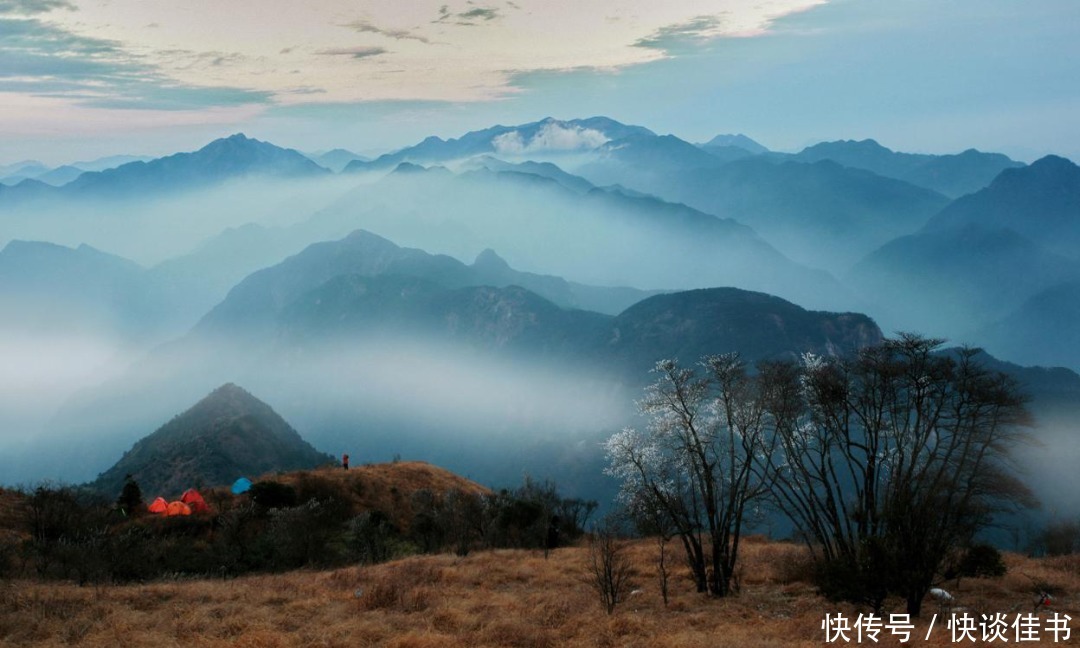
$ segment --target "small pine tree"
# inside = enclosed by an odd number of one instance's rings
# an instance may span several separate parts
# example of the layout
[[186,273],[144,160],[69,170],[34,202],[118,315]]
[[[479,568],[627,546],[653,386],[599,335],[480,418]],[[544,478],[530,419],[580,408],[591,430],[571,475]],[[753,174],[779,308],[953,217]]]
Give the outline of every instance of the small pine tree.
[[124,485],[116,503],[118,508],[126,515],[131,515],[142,509],[143,503],[141,489],[131,474],[126,474]]

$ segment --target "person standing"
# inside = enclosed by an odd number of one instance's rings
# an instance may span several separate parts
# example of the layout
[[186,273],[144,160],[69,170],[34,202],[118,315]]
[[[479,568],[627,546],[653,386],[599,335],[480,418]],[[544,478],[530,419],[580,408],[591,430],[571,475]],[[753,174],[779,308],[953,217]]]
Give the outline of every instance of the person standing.
[[349,456],[347,453],[342,455],[342,466],[344,470],[348,470],[349,468]]

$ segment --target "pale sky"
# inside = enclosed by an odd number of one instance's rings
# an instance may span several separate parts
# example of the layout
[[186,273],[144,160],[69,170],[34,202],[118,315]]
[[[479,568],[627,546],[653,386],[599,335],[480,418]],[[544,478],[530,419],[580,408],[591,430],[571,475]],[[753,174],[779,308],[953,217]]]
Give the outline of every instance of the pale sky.
[[448,137],[494,124],[605,115],[698,142],[726,132],[743,132],[775,149],[792,150],[826,139],[873,137],[895,149],[920,151],[999,150],[1025,160],[1051,151],[1076,158],[1080,152],[1080,61],[1080,2],[1069,0],[629,0],[374,1],[312,0],[0,0],[0,164],[32,157],[53,164],[112,154],[161,154],[198,148],[213,138],[237,132],[306,150],[342,147],[366,153],[407,145],[432,134]]

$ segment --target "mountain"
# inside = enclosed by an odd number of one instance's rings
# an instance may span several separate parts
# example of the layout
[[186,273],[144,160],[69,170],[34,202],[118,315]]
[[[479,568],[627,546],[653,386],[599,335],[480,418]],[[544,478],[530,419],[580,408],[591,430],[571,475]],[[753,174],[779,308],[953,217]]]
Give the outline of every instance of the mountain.
[[1046,156],[1025,167],[1005,170],[985,189],[956,200],[929,221],[926,226],[928,231],[940,231],[974,225],[989,228],[1009,228],[1059,254],[1078,257],[1080,248],[1080,167],[1067,159],[1055,156]]
[[[90,463],[131,442],[137,429],[163,417],[208,382],[233,381],[251,385],[286,407],[320,445],[333,447],[347,442],[365,454],[408,451],[412,457],[468,469],[470,474],[502,475],[508,467],[506,452],[521,453],[521,464],[534,471],[556,460],[553,453],[594,456],[579,447],[582,439],[627,424],[634,411],[632,405],[657,358],[676,356],[693,363],[690,353],[741,351],[747,360],[794,357],[806,351],[827,355],[851,351],[881,336],[873,322],[864,316],[809,312],[780,299],[736,289],[701,290],[675,296],[655,295],[617,316],[560,307],[520,286],[444,286],[432,280],[400,273],[366,276],[345,272],[307,289],[297,266],[284,265],[273,282],[260,280],[257,292],[237,291],[225,301],[260,305],[231,320],[235,305],[215,310],[185,338],[156,349],[122,376],[73,399],[55,421],[56,437],[68,440],[62,453],[73,453]],[[74,430],[94,445],[71,440]]]
[[219,183],[227,179],[255,175],[278,177],[315,177],[330,173],[296,151],[246,137],[241,133],[229,137],[216,140],[196,151],[188,153],[179,153],[145,162],[137,161],[102,171],[84,173],[70,183],[57,189],[58,195],[71,198],[98,197],[139,197],[155,192],[183,190]]
[[688,365],[694,363],[703,356],[736,351],[747,361],[797,359],[801,353],[810,352],[828,357],[845,355],[881,340],[881,332],[873,320],[863,314],[810,311],[771,295],[728,288],[714,288],[659,295],[633,305],[614,319],[605,352],[611,354],[613,361],[635,372],[646,371],[656,359],[674,357]]
[[967,334],[1006,315],[1038,291],[1080,277],[1080,261],[1060,255],[1012,230],[971,224],[964,227],[941,230],[927,230],[889,242],[856,264],[844,279],[877,307],[876,314],[885,326],[956,337]]
[[[885,323],[954,336],[976,336],[966,340],[986,345],[1019,361],[1036,357],[1049,361],[1047,354],[1024,355],[1016,344],[1004,343],[1005,331],[997,324],[994,332],[982,330],[1001,320],[1024,322],[1029,335],[1038,320],[1048,325],[1071,309],[1068,292],[1054,292],[1053,287],[1080,279],[1080,167],[1063,158],[1048,156],[1028,166],[1003,171],[987,188],[955,200],[930,219],[921,232],[894,240],[870,254],[847,274],[848,284],[883,308],[876,312]],[[1058,307],[1049,303],[1055,294],[1066,300]],[[1051,328],[1041,333],[1048,339],[1058,334]],[[1048,290],[1028,307],[1023,303]],[[1031,319],[1023,314],[1030,308]]]
[[951,155],[931,155],[894,152],[871,139],[858,141],[848,140],[820,143],[806,148],[789,158],[796,161],[813,163],[824,160],[830,160],[848,167],[867,170],[882,176],[902,180],[911,184],[933,190],[953,198],[977,191],[985,187],[1003,170],[1025,166],[1001,154],[980,152],[974,149]]
[[862,256],[895,237],[917,231],[949,201],[941,194],[906,183],[828,161],[814,163],[778,162],[758,156],[726,162],[671,136],[610,143],[603,150],[607,155],[578,169],[583,176],[597,184],[617,182],[719,217],[733,218],[751,227],[783,253],[797,262],[837,272],[845,270]]
[[[502,171],[491,171],[502,166],[477,157],[458,174],[440,168],[411,173],[393,172],[372,183],[364,183],[315,216],[306,226],[325,241],[362,227],[410,247],[445,252],[459,258],[472,258],[485,248],[495,249],[514,267],[596,286],[628,286],[664,290],[730,286],[770,293],[815,308],[847,310],[859,307],[849,292],[827,273],[794,263],[744,224],[731,218],[720,218],[687,206],[616,187],[588,189],[588,182],[554,168],[523,165]],[[712,157],[689,144],[682,143],[697,156]],[[597,308],[578,302],[578,307]]]
[[606,117],[596,117],[563,121],[548,117],[540,121],[514,126],[499,125],[478,131],[469,132],[459,138],[446,140],[432,136],[415,145],[393,153],[383,155],[370,162],[353,161],[343,169],[350,172],[356,171],[393,168],[402,162],[426,163],[447,161],[481,155],[555,154],[594,149],[609,141],[635,135],[652,135],[651,131],[642,127],[625,125]]
[[153,159],[153,157],[132,155],[113,155],[91,160],[74,162],[70,165],[82,170],[93,172],[102,171],[120,166],[132,162],[147,162]]
[[367,162],[371,159],[365,156],[354,153],[345,149],[339,148],[317,154],[312,154],[308,155],[309,159],[326,168],[336,173],[340,172],[350,163],[354,161]]
[[997,356],[1010,359],[1023,364],[1050,366],[1066,366],[1080,371],[1080,280],[1053,286],[1035,294],[1003,318],[973,335],[983,345]]
[[33,179],[52,186],[61,186],[70,182],[83,173],[89,171],[101,171],[119,166],[130,162],[150,160],[150,158],[140,156],[118,155],[87,161],[76,162],[52,168],[35,161],[26,161],[12,165],[0,166],[0,183],[14,185],[26,179]]
[[600,185],[622,184],[664,197],[665,193],[658,191],[669,179],[699,169],[709,169],[721,167],[725,161],[673,135],[660,136],[645,134],[624,138],[606,143],[596,151],[597,159],[582,166],[577,172],[595,184]]
[[50,168],[37,161],[31,160],[27,160],[0,168],[0,184],[11,186],[15,185],[27,179],[33,179],[41,175],[49,172]]
[[129,260],[100,251],[87,245],[71,248],[49,243],[16,240],[8,243],[0,253],[0,311],[4,312],[3,329],[17,328],[33,332],[53,330],[69,333],[84,332],[106,333],[139,337],[158,325],[162,316],[162,304],[155,286],[142,267]]
[[594,353],[601,342],[610,317],[587,311],[563,309],[536,294],[517,286],[502,287],[478,286],[451,289],[421,278],[391,274],[372,277],[345,275],[335,277],[294,301],[281,313],[281,337],[287,346],[306,340],[325,341],[351,337],[375,340],[388,336],[396,339],[436,341],[488,353],[566,359]]
[[158,496],[175,499],[187,488],[229,485],[240,476],[256,477],[268,472],[312,468],[334,460],[311,446],[269,406],[235,384],[225,384],[138,442],[114,465],[88,485],[95,490],[109,494],[120,493],[126,475],[130,475],[139,483],[144,496],[151,498]]
[[568,173],[556,165],[550,162],[542,162],[526,161],[514,163],[504,161],[492,156],[481,156],[470,161],[465,167],[472,170],[483,169],[498,173],[518,173],[524,175],[530,175],[551,180],[568,189],[580,194],[585,194],[596,188],[591,182],[579,176]]
[[207,331],[244,330],[253,333],[274,323],[274,318],[301,295],[338,276],[355,275],[370,277],[381,275],[398,275],[423,279],[448,288],[471,286],[523,286],[564,307],[616,309],[615,312],[654,293],[626,288],[599,288],[568,282],[560,278],[515,271],[491,249],[483,251],[471,266],[444,255],[432,255],[417,249],[403,248],[370,232],[358,230],[340,240],[314,244],[282,262],[254,273],[236,285],[222,302],[213,308],[199,324],[199,328]]
[[702,149],[723,148],[728,148],[732,147],[742,149],[753,155],[770,152],[767,148],[750,138],[740,133],[741,134],[721,134],[716,136],[709,141],[699,145]]
[[38,176],[34,179],[53,186],[61,186],[69,183],[77,178],[84,173],[84,170],[72,165],[63,165]]

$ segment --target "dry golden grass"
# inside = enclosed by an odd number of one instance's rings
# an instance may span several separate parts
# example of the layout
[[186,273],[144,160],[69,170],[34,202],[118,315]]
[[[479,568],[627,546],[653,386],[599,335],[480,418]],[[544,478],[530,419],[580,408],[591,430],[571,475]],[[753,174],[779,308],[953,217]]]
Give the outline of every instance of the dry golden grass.
[[[740,595],[722,600],[709,600],[694,592],[682,569],[673,574],[671,604],[664,607],[655,578],[655,542],[635,541],[628,548],[639,593],[620,604],[612,616],[604,615],[598,598],[585,581],[587,548],[560,548],[545,559],[541,552],[502,550],[478,553],[462,558],[449,555],[415,557],[376,566],[246,577],[227,581],[186,581],[100,588],[22,581],[0,585],[0,646],[247,646],[356,646],[429,647],[514,646],[543,648],[561,646],[678,648],[727,646],[766,647],[823,645],[822,619],[827,612],[854,615],[868,610],[829,602],[816,595],[811,585],[796,579],[806,555],[801,547],[752,537],[744,545]],[[989,611],[1030,611],[1032,584],[1039,580],[1059,589],[1052,610],[1080,619],[1080,557],[1034,560],[1010,554],[1008,575],[1000,579],[965,579],[955,594],[959,605]],[[923,641],[927,621],[917,622],[917,645],[953,645],[940,619],[930,641]],[[901,601],[889,601],[889,611],[902,611]],[[883,638],[882,645],[897,645],[895,639]],[[928,602],[926,616],[939,610]]]
[[456,491],[472,494],[486,494],[490,492],[486,487],[441,468],[424,462],[413,461],[397,462],[355,466],[347,471],[338,467],[326,467],[277,475],[267,475],[260,479],[271,479],[296,486],[305,480],[318,480],[331,485],[350,502],[355,511],[379,510],[389,515],[401,529],[405,529],[413,517],[412,496],[416,491],[425,490],[439,494]]

